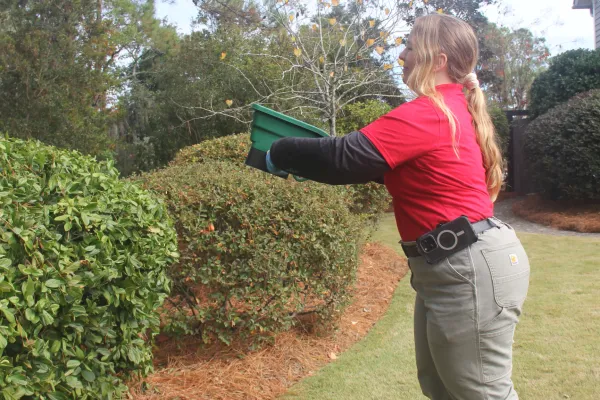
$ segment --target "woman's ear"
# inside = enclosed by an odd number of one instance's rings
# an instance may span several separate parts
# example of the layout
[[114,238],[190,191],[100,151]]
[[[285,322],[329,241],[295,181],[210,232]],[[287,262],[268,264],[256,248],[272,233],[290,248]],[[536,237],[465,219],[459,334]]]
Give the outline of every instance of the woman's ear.
[[436,65],[434,69],[434,72],[438,72],[443,70],[446,69],[448,60],[447,55],[443,53],[440,53],[437,58],[436,63]]

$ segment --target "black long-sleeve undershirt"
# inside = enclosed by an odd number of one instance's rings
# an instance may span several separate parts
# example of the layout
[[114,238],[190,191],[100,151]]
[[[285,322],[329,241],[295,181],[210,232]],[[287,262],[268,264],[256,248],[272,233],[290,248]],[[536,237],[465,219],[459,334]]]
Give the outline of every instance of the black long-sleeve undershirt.
[[363,133],[356,131],[342,137],[306,138],[289,137],[278,140],[272,144],[270,151],[271,160],[275,166],[292,174],[315,181],[335,185],[356,184],[372,182],[383,183],[383,175],[391,169],[379,151]]

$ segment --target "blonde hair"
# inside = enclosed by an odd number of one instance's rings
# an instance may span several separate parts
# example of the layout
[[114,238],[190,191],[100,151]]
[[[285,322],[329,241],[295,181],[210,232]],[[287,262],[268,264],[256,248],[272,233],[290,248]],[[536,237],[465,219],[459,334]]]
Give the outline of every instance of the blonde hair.
[[[456,118],[444,102],[443,97],[435,88],[435,69],[439,54],[444,53],[447,58],[448,74],[454,82],[466,84],[470,78],[469,74],[474,70],[478,59],[478,41],[473,29],[465,22],[452,16],[441,14],[433,14],[417,18],[411,33],[411,44],[416,57],[416,63],[407,80],[407,86],[419,96],[427,96],[447,117],[450,124],[455,153],[459,156],[456,141]],[[481,149],[486,175],[487,188],[492,201],[496,200],[502,184],[502,156],[496,140],[495,130],[487,110],[485,97],[479,85],[472,85],[466,94],[468,108],[473,120],[477,142]]]

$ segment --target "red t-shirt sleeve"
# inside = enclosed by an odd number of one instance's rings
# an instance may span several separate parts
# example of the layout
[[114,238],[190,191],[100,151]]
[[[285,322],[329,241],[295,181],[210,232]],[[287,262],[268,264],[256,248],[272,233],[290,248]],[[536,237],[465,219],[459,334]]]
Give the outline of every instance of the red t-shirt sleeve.
[[411,102],[403,104],[360,130],[373,144],[379,151],[392,169],[404,163],[434,149],[438,146],[440,137],[440,116],[433,106],[426,99],[417,99]]

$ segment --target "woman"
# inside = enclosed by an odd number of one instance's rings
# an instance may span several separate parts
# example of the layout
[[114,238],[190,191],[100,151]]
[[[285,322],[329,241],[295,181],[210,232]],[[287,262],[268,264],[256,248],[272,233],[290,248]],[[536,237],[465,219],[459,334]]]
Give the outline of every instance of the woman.
[[[404,104],[365,127],[342,138],[305,139],[288,137],[275,142],[267,154],[267,164],[272,172],[278,173],[282,170],[324,183],[341,184],[383,181],[392,196],[397,224],[412,273],[411,283],[416,293],[414,328],[418,377],[423,393],[431,399],[518,399],[511,379],[513,334],[528,290],[529,263],[526,253],[511,227],[493,217],[493,203],[502,185],[501,155],[495,140],[494,129],[486,109],[485,98],[473,71],[478,57],[478,40],[468,24],[451,16],[435,14],[417,18],[401,57],[404,62],[404,81],[419,97]],[[456,235],[449,243],[434,230],[441,224]],[[432,247],[443,256],[433,261]],[[459,240],[466,243],[465,248],[453,247]],[[468,227],[455,229],[454,225],[460,222]]]

